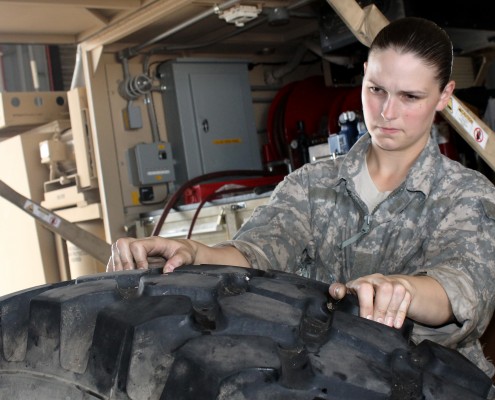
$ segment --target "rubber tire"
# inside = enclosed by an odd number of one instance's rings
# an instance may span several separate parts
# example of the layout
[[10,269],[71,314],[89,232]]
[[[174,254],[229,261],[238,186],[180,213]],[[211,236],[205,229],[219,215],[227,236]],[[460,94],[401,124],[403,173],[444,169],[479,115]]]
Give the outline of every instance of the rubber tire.
[[327,295],[328,285],[277,271],[263,271],[225,266],[187,266],[165,275],[154,269],[88,276],[76,280],[34,288],[0,298],[0,398],[40,400],[64,399],[160,399],[164,400],[257,399],[323,400],[328,399],[409,399],[462,400],[486,398],[492,381],[478,368],[457,352],[428,341],[415,346],[409,341],[410,325],[400,331],[356,316],[358,306],[350,301],[332,302]]

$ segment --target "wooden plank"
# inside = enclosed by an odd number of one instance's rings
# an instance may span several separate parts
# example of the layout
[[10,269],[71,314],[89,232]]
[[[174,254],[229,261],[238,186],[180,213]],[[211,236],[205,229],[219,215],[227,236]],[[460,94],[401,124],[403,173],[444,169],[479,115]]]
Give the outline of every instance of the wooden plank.
[[376,34],[385,26],[390,22],[387,19],[375,5],[371,4],[363,9],[355,0],[327,0],[330,5],[341,19],[345,22],[348,27],[360,42],[369,47]]
[[90,51],[98,47],[111,44],[157,21],[163,17],[171,14],[190,4],[190,0],[176,0],[174,1],[161,1],[152,3],[142,7],[128,15],[114,19],[107,27],[95,33],[88,33],[80,35],[78,40],[83,46],[86,51]]
[[491,128],[475,114],[460,100],[456,96],[452,96],[451,100],[446,108],[442,112],[442,114],[458,133],[480,156],[494,171],[495,169],[495,134]]

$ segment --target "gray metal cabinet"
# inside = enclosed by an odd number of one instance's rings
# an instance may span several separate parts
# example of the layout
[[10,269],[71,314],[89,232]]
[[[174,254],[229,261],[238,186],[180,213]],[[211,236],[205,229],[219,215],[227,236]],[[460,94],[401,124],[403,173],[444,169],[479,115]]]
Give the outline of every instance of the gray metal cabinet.
[[175,161],[176,181],[181,184],[190,179],[203,174],[225,170],[242,169],[261,169],[260,145],[256,133],[254,114],[246,62],[232,60],[179,59],[163,63],[158,70],[162,84],[166,89],[162,92],[168,139],[172,146]]

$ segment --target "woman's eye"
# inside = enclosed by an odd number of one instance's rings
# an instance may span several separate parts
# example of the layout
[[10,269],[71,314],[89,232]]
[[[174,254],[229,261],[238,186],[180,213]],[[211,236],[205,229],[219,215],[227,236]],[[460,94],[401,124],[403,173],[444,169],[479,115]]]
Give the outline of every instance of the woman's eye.
[[418,99],[418,97],[414,95],[409,94],[405,94],[404,96],[407,100],[414,101]]
[[382,90],[380,88],[372,86],[372,87],[369,88],[370,92],[373,93],[378,93]]

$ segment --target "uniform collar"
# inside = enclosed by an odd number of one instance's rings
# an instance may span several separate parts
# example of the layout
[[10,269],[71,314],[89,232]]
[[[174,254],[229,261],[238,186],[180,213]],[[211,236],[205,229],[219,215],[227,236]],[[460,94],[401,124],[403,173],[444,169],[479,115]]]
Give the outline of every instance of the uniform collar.
[[[425,147],[411,168],[405,180],[405,186],[408,191],[413,192],[421,192],[427,197],[431,191],[439,165],[441,159],[441,155],[437,143],[430,136]],[[349,188],[354,189],[353,179],[360,171],[365,161],[365,155],[371,142],[371,138],[368,132],[362,137],[361,137],[346,155],[339,169],[339,181],[343,180],[347,182]]]

